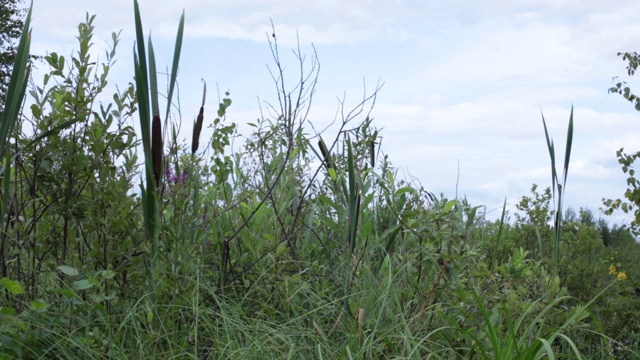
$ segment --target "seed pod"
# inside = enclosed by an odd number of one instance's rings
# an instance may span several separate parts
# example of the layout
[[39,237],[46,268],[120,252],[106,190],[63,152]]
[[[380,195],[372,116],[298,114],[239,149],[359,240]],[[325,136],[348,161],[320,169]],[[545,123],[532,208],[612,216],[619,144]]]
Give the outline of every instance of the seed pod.
[[372,168],[375,168],[375,143],[372,139],[370,142],[370,161]]
[[318,145],[323,156],[326,168],[328,169],[333,167],[333,163],[331,161],[330,155],[326,146],[323,141],[323,140],[318,141]]
[[153,118],[152,127],[152,149],[151,147],[152,157],[153,170],[155,181],[156,187],[159,187],[162,173],[162,161],[163,151],[162,138],[161,123],[159,115],[155,114]]
[[206,99],[206,83],[203,79],[204,84],[202,104],[199,112],[198,116],[194,125],[192,140],[192,155],[198,150],[199,144],[199,139],[203,124],[203,119],[204,107]]
[[197,119],[194,125],[192,141],[192,154],[193,154],[198,150],[199,144],[199,139],[202,128],[203,122],[203,116],[204,108],[205,107],[201,106]]

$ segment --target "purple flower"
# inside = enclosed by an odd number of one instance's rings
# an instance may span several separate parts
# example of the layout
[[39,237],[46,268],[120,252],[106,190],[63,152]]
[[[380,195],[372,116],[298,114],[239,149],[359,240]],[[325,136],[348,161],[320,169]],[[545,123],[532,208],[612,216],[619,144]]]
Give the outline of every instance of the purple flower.
[[187,179],[188,176],[186,172],[184,172],[179,176],[175,175],[172,170],[168,167],[167,168],[165,172],[166,178],[168,183],[171,184],[185,183]]
[[176,183],[177,178],[169,167],[168,166],[165,172],[166,178],[168,183]]

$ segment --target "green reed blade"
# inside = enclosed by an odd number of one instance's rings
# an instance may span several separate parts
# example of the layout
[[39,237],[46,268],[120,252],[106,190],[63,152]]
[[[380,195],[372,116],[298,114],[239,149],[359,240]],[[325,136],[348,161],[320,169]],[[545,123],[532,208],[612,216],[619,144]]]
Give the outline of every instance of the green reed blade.
[[[361,197],[358,193],[358,185],[356,181],[355,163],[351,141],[347,138],[347,151],[348,187],[348,193],[344,193],[347,199],[348,213],[348,226],[347,233],[349,248],[348,257],[345,262],[345,291],[343,303],[344,309],[345,312],[349,312],[349,299],[351,284],[351,263],[356,244],[357,230],[360,208]],[[345,190],[347,190],[345,185]]]
[[563,172],[563,190],[566,183],[567,178],[570,159],[572,145],[573,133],[573,105],[570,114],[570,118],[568,127],[566,147],[565,154],[565,158]]
[[559,258],[559,243],[561,234],[562,210],[563,200],[568,173],[573,135],[573,107],[572,105],[567,135],[567,142],[565,151],[565,155],[563,167],[562,182],[559,181],[558,175],[555,164],[555,151],[553,141],[550,139],[543,113],[542,116],[543,124],[548,148],[551,161],[552,173],[552,187],[554,200],[556,201],[556,209],[554,217],[554,241],[553,258],[554,270],[557,275],[558,260]]
[[175,47],[171,74],[169,88],[169,92],[167,98],[167,107],[165,119],[167,119],[169,115],[171,106],[172,98],[176,82],[177,75],[180,56],[183,38],[185,16],[183,11],[178,28],[178,30]]
[[136,89],[136,94],[138,102],[139,113],[143,147],[145,158],[149,155],[150,147],[150,126],[148,90],[146,83],[146,74],[144,74],[146,67],[141,63],[139,59],[144,58],[144,54],[136,54],[134,49],[134,66]]
[[11,134],[15,126],[25,94],[29,71],[27,66],[30,48],[31,33],[29,29],[31,21],[33,2],[32,0],[25,20],[19,44],[17,49],[17,53],[12,71],[8,88],[7,96],[0,126],[0,156],[4,154],[6,145]]
[[141,128],[142,135],[143,147],[145,154],[145,159],[149,155],[150,149],[150,124],[149,101],[149,87],[145,46],[142,25],[139,8],[138,1],[134,0],[134,7],[136,34],[136,40],[137,52],[134,51],[135,76],[136,86],[136,92],[138,103]]
[[353,253],[355,246],[358,215],[359,201],[358,191],[356,182],[355,165],[351,141],[347,140],[348,157],[347,158],[349,188],[348,201],[350,225],[349,234],[350,251]]
[[4,176],[2,198],[2,202],[0,205],[0,220],[4,221],[5,217],[7,214],[8,205],[11,200],[12,196],[11,191],[11,159],[9,155],[6,155],[4,163],[4,171],[3,169]]
[[148,38],[149,65],[150,94],[151,100],[151,110],[152,118],[159,114],[158,94],[157,77],[155,54],[152,42],[151,35]]
[[498,232],[496,240],[495,252],[498,252],[498,249],[503,231],[505,215],[506,215],[506,203],[507,199],[506,196],[503,205],[501,218],[500,220]]
[[555,154],[554,145],[552,140],[549,135],[544,116],[541,111],[542,120],[545,132],[546,141],[551,161],[552,179],[552,190],[555,196],[557,179],[557,175],[555,163]]

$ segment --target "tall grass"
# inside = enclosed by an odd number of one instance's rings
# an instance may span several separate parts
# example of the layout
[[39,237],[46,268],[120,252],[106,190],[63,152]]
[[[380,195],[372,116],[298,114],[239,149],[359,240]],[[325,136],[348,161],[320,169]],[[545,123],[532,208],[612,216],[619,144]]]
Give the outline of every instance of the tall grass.
[[554,270],[557,274],[558,268],[558,258],[559,244],[561,236],[562,224],[562,208],[568,173],[572,145],[573,135],[573,106],[570,113],[566,144],[562,175],[560,178],[556,169],[556,164],[555,149],[553,141],[550,137],[548,132],[543,113],[542,118],[548,150],[551,162],[551,172],[553,197],[556,203],[554,217],[554,229],[553,258]]
[[[158,96],[157,76],[155,58],[152,42],[150,36],[148,43],[149,62],[147,62],[143,30],[138,1],[134,0],[134,9],[137,50],[134,54],[136,88],[139,110],[139,114],[145,164],[145,171],[146,187],[141,184],[144,219],[147,238],[150,244],[147,275],[149,283],[149,289],[153,295],[151,300],[155,300],[155,286],[154,273],[157,261],[159,222],[157,186],[159,188],[163,171],[163,145]],[[174,54],[172,70],[169,85],[169,93],[167,97],[167,109],[164,117],[168,117],[170,111],[173,93],[176,81],[181,49],[184,26],[184,12],[180,20]]]

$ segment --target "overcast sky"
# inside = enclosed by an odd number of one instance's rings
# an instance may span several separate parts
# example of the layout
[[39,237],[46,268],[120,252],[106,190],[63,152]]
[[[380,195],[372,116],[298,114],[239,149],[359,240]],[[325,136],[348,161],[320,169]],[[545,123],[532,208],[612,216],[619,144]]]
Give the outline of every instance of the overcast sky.
[[[209,85],[208,119],[214,119],[215,87],[230,91],[233,102],[227,120],[241,124],[259,118],[258,98],[274,102],[275,90],[266,65],[273,65],[267,38],[273,20],[285,65],[295,69],[295,58],[290,54],[298,34],[303,51],[311,56],[309,44],[314,44],[322,66],[310,120],[319,126],[333,120],[341,98],[346,95],[346,107],[355,106],[362,98],[364,80],[368,92],[374,91],[377,81],[384,82],[372,113],[375,127],[382,128],[383,150],[404,176],[412,175],[433,193],[454,197],[456,189],[474,205],[486,205],[490,218],[498,218],[505,196],[510,204],[528,194],[532,183],[550,187],[550,165],[540,113],[542,109],[561,159],[563,154],[570,109],[574,105],[575,133],[565,203],[575,208],[588,207],[598,214],[604,198],[622,198],[627,183],[614,154],[621,146],[630,152],[640,150],[640,114],[620,96],[606,93],[614,76],[627,74],[617,51],[640,51],[640,2],[632,0],[609,2],[594,0],[493,0],[471,1],[332,0],[314,1],[270,0],[139,0],[146,33],[152,32],[160,70],[171,65],[173,44],[181,11],[185,10],[186,24],[179,79],[184,138],[190,137],[191,125],[201,102],[202,78]],[[34,0],[32,52],[43,54],[53,51],[66,56],[76,49],[77,24],[85,19],[85,13],[96,14],[94,47],[102,56],[113,31],[122,31],[118,59],[109,82],[123,86],[132,80],[133,0]],[[624,78],[640,93],[640,83]],[[629,220],[622,213],[611,220]]]

